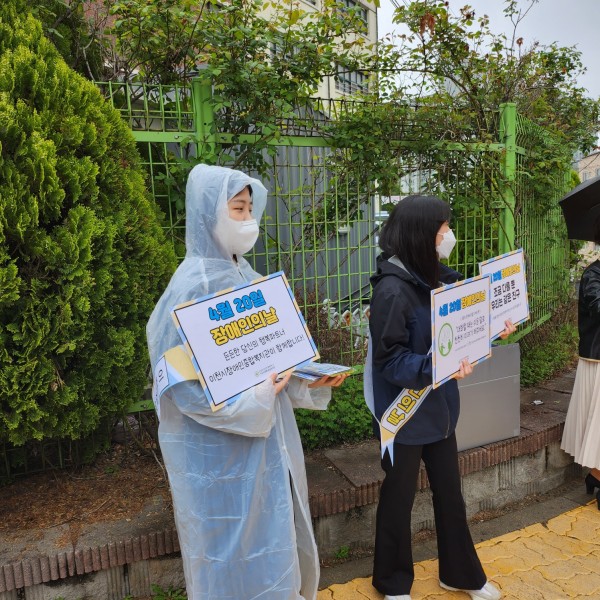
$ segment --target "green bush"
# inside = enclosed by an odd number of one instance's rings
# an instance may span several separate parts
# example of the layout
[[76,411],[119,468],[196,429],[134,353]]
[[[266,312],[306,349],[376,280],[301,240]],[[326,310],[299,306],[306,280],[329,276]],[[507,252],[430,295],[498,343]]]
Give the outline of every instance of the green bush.
[[145,322],[175,265],[173,254],[162,233],[156,209],[146,192],[143,172],[133,138],[117,113],[106,105],[94,85],[70,69],[42,33],[41,24],[29,14],[23,0],[4,0],[0,6],[0,440],[18,444],[50,436],[77,439],[93,430],[103,416],[118,413],[133,400],[139,399],[146,381]]
[[152,600],[187,600],[187,595],[186,591],[182,589],[174,588],[171,585],[167,590],[157,585],[153,584],[151,585],[152,593]]
[[576,323],[576,315],[575,304],[571,303],[557,311],[551,319],[524,337],[520,344],[521,354],[520,382],[523,387],[532,386],[557,375],[576,364],[579,338]]
[[304,448],[308,450],[338,445],[347,442],[356,442],[373,436],[372,419],[371,414],[364,400],[362,376],[354,375],[345,380],[341,387],[332,389],[332,399],[326,411],[316,411],[300,409],[295,411],[297,421]]
[[87,78],[102,80],[104,75],[103,54],[101,46],[86,18],[86,3],[72,1],[68,3],[63,0],[38,0],[34,3],[30,3],[33,16],[41,22],[44,34],[54,45],[60,54],[69,66]]

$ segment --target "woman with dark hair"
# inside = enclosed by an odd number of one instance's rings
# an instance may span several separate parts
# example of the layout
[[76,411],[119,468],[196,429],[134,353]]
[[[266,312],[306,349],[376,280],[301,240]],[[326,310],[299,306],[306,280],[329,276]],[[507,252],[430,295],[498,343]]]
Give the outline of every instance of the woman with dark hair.
[[[440,587],[449,590],[462,590],[479,600],[498,600],[502,595],[487,579],[476,553],[467,524],[466,511],[461,489],[455,429],[459,414],[459,394],[456,380],[452,379],[438,388],[431,390],[414,415],[397,433],[394,441],[393,464],[387,452],[381,464],[386,474],[381,489],[377,514],[373,584],[389,600],[408,600],[414,576],[411,546],[411,515],[421,458],[425,464],[432,492],[438,544]],[[371,278],[372,288],[370,326],[372,363],[367,366],[372,380],[372,393],[375,416],[379,419],[403,389],[422,390],[432,383],[430,291],[435,288],[458,281],[463,276],[438,261],[449,257],[456,240],[449,226],[451,212],[448,203],[430,196],[408,196],[396,205],[381,232],[377,273]],[[472,373],[472,367],[465,359],[455,377],[461,379]],[[506,337],[516,329],[508,321],[501,337]]]
[[[585,479],[587,493],[592,494],[597,488],[596,499],[600,511],[600,337],[600,261],[596,260],[584,270],[580,283],[578,305],[579,358],[574,385],[565,424],[561,448],[573,456],[576,463],[591,469]],[[600,245],[600,217],[595,222],[595,243]]]

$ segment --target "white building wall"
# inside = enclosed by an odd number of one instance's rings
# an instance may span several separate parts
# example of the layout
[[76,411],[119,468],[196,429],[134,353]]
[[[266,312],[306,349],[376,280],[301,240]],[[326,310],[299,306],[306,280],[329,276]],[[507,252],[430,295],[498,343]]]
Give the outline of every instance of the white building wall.
[[597,176],[600,176],[600,149],[597,149],[585,157],[580,158],[577,162],[577,170],[582,182]]
[[[369,75],[361,73],[341,73],[340,81],[336,82],[334,77],[327,77],[320,84],[316,96],[325,99],[331,99],[347,97],[358,91],[364,84],[366,90]],[[346,5],[350,2],[354,2],[359,8],[364,9],[367,26],[367,32],[363,38],[367,44],[375,48],[378,37],[377,10],[374,0],[338,0],[341,4]],[[308,12],[319,11],[322,6],[322,0],[294,0],[286,2],[281,0],[280,4],[293,4],[302,10]],[[273,9],[269,8],[265,10],[265,17],[273,13]]]

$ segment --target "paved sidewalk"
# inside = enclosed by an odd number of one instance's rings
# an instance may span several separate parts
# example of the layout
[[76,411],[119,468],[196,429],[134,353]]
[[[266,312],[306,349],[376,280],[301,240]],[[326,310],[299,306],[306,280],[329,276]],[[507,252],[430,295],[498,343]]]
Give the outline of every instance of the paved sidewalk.
[[[542,523],[537,523],[477,544],[478,553],[488,576],[502,591],[504,600],[537,600],[600,599],[600,513],[594,500],[587,504],[565,512]],[[442,590],[438,584],[438,571],[437,560],[432,559],[419,562],[415,565],[415,580],[411,594],[412,600],[469,599],[467,594]],[[382,596],[371,586],[370,578],[357,578],[345,584],[334,584],[319,592],[316,600],[381,600]]]

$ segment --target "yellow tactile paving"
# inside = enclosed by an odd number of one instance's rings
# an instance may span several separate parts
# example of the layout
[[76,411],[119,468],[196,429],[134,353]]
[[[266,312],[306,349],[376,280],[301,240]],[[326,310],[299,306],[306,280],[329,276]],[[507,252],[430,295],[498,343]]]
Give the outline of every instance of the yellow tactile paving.
[[[579,599],[600,600],[600,514],[595,501],[558,516],[543,524],[536,524],[483,542],[477,545],[479,555],[489,577],[502,591],[504,600],[558,600]],[[436,559],[415,564],[415,580],[411,594],[412,600],[468,600],[467,594],[442,590],[438,584],[438,567]],[[343,585],[334,585],[319,592],[317,600],[381,600],[382,596],[371,586],[370,578],[360,578]]]

